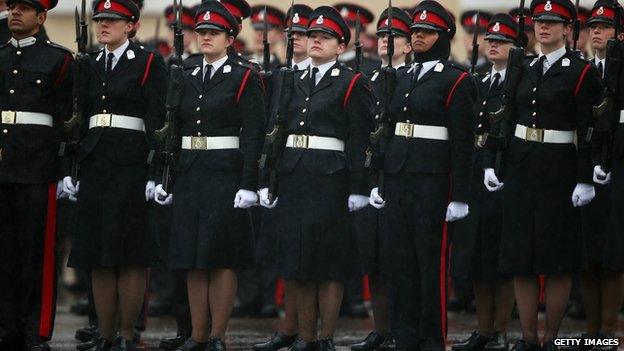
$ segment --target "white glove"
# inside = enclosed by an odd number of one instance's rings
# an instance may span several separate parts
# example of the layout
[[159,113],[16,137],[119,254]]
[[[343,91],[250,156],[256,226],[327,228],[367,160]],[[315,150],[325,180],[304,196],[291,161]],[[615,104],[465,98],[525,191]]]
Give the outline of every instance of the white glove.
[[485,169],[484,170],[484,181],[483,181],[485,186],[489,192],[494,192],[502,189],[505,183],[501,183],[497,177],[493,168],[487,168]]
[[61,180],[59,180],[57,184],[56,191],[56,199],[59,200],[65,198],[67,198],[69,195],[63,191],[63,181]]
[[446,219],[447,222],[452,222],[461,219],[465,218],[469,213],[469,208],[468,204],[461,202],[452,202],[447,206]]
[[63,192],[67,194],[70,201],[75,202],[77,201],[77,197],[79,190],[80,185],[80,181],[77,181],[76,185],[73,184],[73,179],[69,176],[65,176],[63,179]]
[[162,184],[157,184],[154,190],[154,198],[155,202],[161,205],[165,206],[170,205],[173,201],[173,194],[167,194],[167,193],[163,188]]
[[155,182],[153,181],[149,181],[146,183],[145,190],[145,196],[146,202],[148,202],[153,199],[154,199],[155,189]]
[[350,194],[348,200],[348,207],[350,212],[353,212],[361,210],[369,204],[369,197],[363,196],[364,195]]
[[572,202],[574,207],[580,207],[584,206],[588,204],[592,201],[595,196],[595,189],[593,185],[584,183],[578,183],[575,188],[572,195]]
[[375,208],[377,209],[381,209],[385,207],[386,203],[384,199],[379,195],[379,189],[380,188],[376,187],[371,190],[371,193],[369,199],[369,204]]
[[256,192],[252,191],[241,189],[235,194],[234,204],[234,208],[247,209],[255,205],[258,200],[258,196]]
[[269,200],[268,196],[269,192],[269,188],[261,188],[259,192],[259,201],[261,206],[268,209],[273,209],[277,204],[278,198],[275,198],[272,203]]
[[594,167],[593,177],[593,181],[598,184],[605,185],[609,184],[611,181],[611,172],[607,173],[605,173],[601,166],[599,165],[598,165]]

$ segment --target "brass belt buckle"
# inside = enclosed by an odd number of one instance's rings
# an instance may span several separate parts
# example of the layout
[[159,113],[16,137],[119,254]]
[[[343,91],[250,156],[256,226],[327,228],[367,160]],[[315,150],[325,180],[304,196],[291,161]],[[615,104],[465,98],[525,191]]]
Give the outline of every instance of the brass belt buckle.
[[96,126],[99,127],[111,127],[112,125],[112,114],[99,114],[97,115],[97,119]]
[[294,147],[297,148],[308,148],[309,141],[309,137],[306,135],[295,135],[294,138]]
[[481,148],[485,147],[489,135],[488,133],[484,133],[482,134],[477,134],[475,137],[475,145],[477,148]]
[[2,123],[3,124],[16,124],[16,111],[2,111],[1,115]]
[[409,137],[409,138],[413,137],[414,129],[414,125],[409,123],[405,123],[401,122],[400,125],[400,135],[405,137]]
[[531,128],[527,127],[526,135],[525,138],[527,141],[538,142],[543,142],[544,138],[544,131],[543,129]]
[[191,149],[194,150],[207,150],[207,137],[191,137]]

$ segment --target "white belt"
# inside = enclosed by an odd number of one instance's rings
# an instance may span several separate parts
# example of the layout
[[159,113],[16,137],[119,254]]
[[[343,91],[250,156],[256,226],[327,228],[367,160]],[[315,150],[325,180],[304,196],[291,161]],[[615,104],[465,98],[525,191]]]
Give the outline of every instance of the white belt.
[[89,129],[98,127],[109,128],[118,128],[134,130],[139,131],[145,131],[145,125],[143,119],[135,117],[121,115],[111,114],[97,114],[90,117],[89,122]]
[[397,122],[395,128],[395,135],[410,138],[416,138],[427,139],[440,140],[444,141],[449,139],[448,129],[446,127],[414,124],[401,122]]
[[182,143],[181,148],[187,150],[211,150],[234,149],[239,149],[239,137],[231,136],[208,137],[202,136],[182,136]]
[[620,112],[619,123],[624,123],[624,110],[621,110]]
[[571,131],[549,130],[544,129],[530,128],[517,123],[515,131],[515,137],[528,141],[544,143],[563,144],[574,143],[575,135],[575,131]]
[[1,120],[2,124],[25,124],[40,125],[44,126],[53,127],[53,117],[50,115],[42,113],[29,112],[17,111],[1,111]]
[[291,148],[298,148],[313,149],[334,151],[338,151],[342,152],[345,150],[345,146],[344,141],[335,138],[327,137],[314,136],[302,135],[288,135],[286,143],[286,147]]

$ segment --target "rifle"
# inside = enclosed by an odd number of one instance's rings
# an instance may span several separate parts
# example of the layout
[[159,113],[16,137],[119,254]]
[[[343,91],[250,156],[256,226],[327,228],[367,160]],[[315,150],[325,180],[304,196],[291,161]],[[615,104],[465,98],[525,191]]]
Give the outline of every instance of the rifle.
[[580,34],[580,20],[578,15],[579,5],[579,0],[576,0],[575,5],[575,6],[577,13],[575,20],[574,18],[573,27],[573,51],[578,53],[580,57],[580,50],[577,50],[577,46]]
[[361,26],[360,13],[358,9],[356,13],[355,32],[355,51],[356,55],[355,60],[355,71],[358,72],[361,70],[362,52],[363,48],[360,40],[361,32]]
[[83,112],[82,97],[85,91],[84,86],[84,76],[87,71],[88,59],[88,55],[86,51],[88,38],[88,31],[86,21],[86,0],[82,0],[80,13],[79,15],[78,8],[75,8],[75,24],[77,51],[75,58],[76,64],[74,65],[72,93],[73,98],[72,103],[72,116],[69,120],[64,122],[64,129],[65,133],[69,138],[69,142],[66,143],[71,160],[71,168],[70,175],[74,185],[78,183],[79,163],[77,157],[78,144],[80,140],[82,132],[82,116]]
[[479,45],[478,40],[479,28],[479,24],[481,15],[479,10],[473,18],[474,22],[474,32],[473,37],[472,44],[471,63],[470,61],[471,67],[470,72],[474,77],[477,73],[476,68],[478,62],[479,54]]
[[[389,0],[388,11],[387,58],[388,62],[387,66],[383,68],[384,82],[384,95],[383,99],[384,103],[383,110],[379,119],[379,123],[376,130],[370,134],[370,141],[372,145],[376,145],[377,152],[374,169],[377,168],[377,181],[378,193],[383,199],[385,192],[385,171],[384,167],[386,147],[388,140],[390,128],[390,108],[391,102],[396,86],[396,70],[393,65],[393,58],[395,49],[394,45],[395,33],[393,32],[392,25],[393,16],[392,11],[392,1]],[[371,166],[371,156],[370,152],[367,156],[367,166]]]
[[[501,176],[503,150],[507,147],[507,139],[509,132],[510,108],[511,100],[516,96],[516,89],[522,76],[522,69],[525,56],[525,48],[528,42],[528,39],[525,33],[525,19],[524,8],[525,0],[521,0],[520,5],[518,22],[519,26],[518,37],[516,41],[516,46],[510,49],[508,61],[506,77],[503,88],[501,108],[497,111],[490,113],[488,117],[493,128],[490,134],[499,140],[496,150],[496,154],[495,171],[497,175]],[[481,145],[485,145],[485,140],[483,140]]]
[[170,60],[169,76],[166,99],[166,114],[164,126],[159,130],[155,131],[155,138],[160,141],[164,141],[164,148],[161,159],[163,169],[161,182],[164,191],[168,193],[172,182],[171,172],[171,168],[174,158],[176,137],[175,116],[181,100],[183,84],[183,62],[182,58],[184,47],[184,35],[181,28],[181,23],[180,19],[182,11],[182,0],[173,0],[173,8],[175,19],[172,25],[174,33],[174,53]]
[[265,74],[266,75],[269,71],[270,73],[270,61],[271,57],[270,50],[270,44],[268,40],[268,21],[266,20],[267,12],[267,8],[265,5],[264,10],[264,16],[265,18],[263,26],[263,70]]
[[593,116],[595,119],[595,129],[600,141],[600,163],[601,167],[605,173],[609,173],[611,167],[613,140],[613,134],[618,118],[617,109],[614,108],[616,97],[620,91],[620,87],[619,78],[621,74],[624,55],[622,45],[618,39],[621,20],[622,10],[617,0],[613,0],[615,13],[614,22],[614,36],[608,41],[607,46],[604,70],[602,100],[600,104],[593,107]]
[[287,50],[286,65],[280,68],[279,74],[280,82],[278,97],[276,108],[271,120],[275,120],[275,124],[271,132],[266,134],[262,154],[259,163],[259,167],[262,176],[265,171],[269,171],[268,199],[272,204],[278,195],[277,165],[285,144],[284,135],[284,116],[287,112],[291,100],[294,87],[294,72],[292,66],[294,51],[294,39],[292,34],[294,10],[294,0],[291,7],[291,17],[289,26],[287,30]]

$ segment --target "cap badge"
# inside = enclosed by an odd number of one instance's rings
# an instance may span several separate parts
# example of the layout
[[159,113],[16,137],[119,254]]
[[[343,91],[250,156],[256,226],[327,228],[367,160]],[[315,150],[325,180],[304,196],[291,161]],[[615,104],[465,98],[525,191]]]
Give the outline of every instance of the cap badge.
[[110,9],[112,5],[111,6],[111,2],[110,0],[106,0],[106,2],[104,4],[104,8],[106,9]]
[[210,20],[211,16],[210,11],[207,11],[203,17],[204,20],[206,21]]
[[300,19],[300,18],[298,13],[295,13],[292,20],[293,23],[299,23]]
[[478,15],[476,13],[472,16],[472,20],[471,20],[473,25],[477,26],[478,25],[477,20]]
[[498,22],[496,22],[492,29],[493,32],[499,32],[500,30],[500,23]]
[[347,17],[349,14],[349,9],[346,7],[344,7],[342,8],[340,13],[342,17]]
[[596,14],[599,15],[603,15],[604,13],[604,7],[602,6],[597,10]]
[[421,14],[419,18],[421,20],[426,20],[427,18],[427,12],[425,9]]
[[323,24],[324,22],[324,20],[323,15],[320,15],[316,21],[316,24]]
[[387,27],[389,24],[389,20],[387,17],[384,23]]
[[264,11],[263,9],[259,14],[258,18],[260,19],[258,20],[262,20],[261,21],[265,19],[266,13],[265,9]]
[[550,11],[552,10],[552,6],[551,1],[547,1],[545,6],[544,9],[546,11]]

